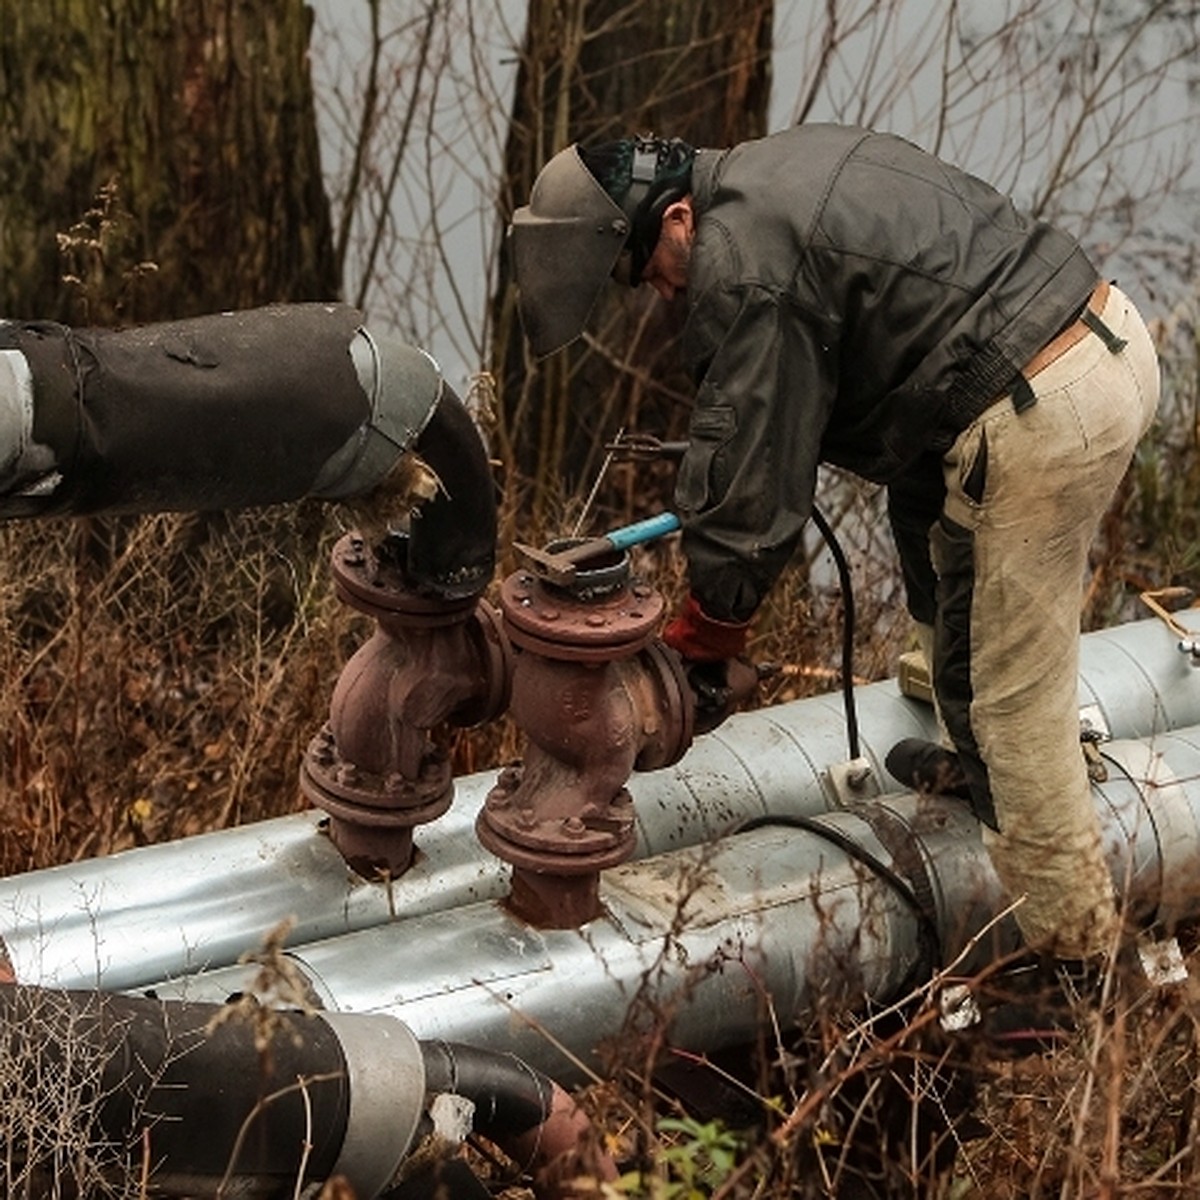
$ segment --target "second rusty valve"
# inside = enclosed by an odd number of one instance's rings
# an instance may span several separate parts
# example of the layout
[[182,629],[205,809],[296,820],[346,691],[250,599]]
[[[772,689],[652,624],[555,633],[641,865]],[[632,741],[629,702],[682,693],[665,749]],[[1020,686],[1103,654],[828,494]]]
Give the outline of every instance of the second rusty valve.
[[510,907],[520,917],[542,927],[572,928],[599,914],[599,873],[631,857],[636,839],[633,805],[626,784],[633,771],[667,767],[681,757],[692,741],[692,700],[678,657],[653,636],[665,609],[662,594],[631,575],[629,557],[617,541],[604,553],[575,560],[567,582],[553,582],[564,575],[543,569],[547,558],[569,561],[576,541],[554,543],[527,568],[511,575],[501,585],[500,604],[504,629],[515,650],[509,712],[528,740],[524,762],[503,770],[476,822],[481,844],[514,867]]

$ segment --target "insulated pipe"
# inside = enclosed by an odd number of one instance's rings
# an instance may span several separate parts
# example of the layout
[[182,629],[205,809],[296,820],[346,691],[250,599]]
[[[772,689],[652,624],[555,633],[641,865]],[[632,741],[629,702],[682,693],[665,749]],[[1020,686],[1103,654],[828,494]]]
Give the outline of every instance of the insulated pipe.
[[618,1175],[611,1157],[598,1140],[587,1116],[559,1085],[512,1054],[494,1052],[459,1043],[428,1041],[421,1043],[427,1093],[460,1095],[474,1103],[475,1128],[500,1146],[516,1162],[533,1172],[535,1193],[541,1196],[572,1192],[571,1184],[579,1175],[610,1182]]
[[[334,847],[320,833],[320,814],[300,814],[0,880],[0,931],[19,981],[53,986],[130,988],[167,977],[230,964],[285,918],[294,917],[293,944],[316,941],[395,920],[463,906],[505,894],[508,878],[502,865],[478,847],[473,825],[496,775],[484,772],[457,780],[456,800],[447,814],[421,834],[419,860],[402,879],[370,884],[348,870]],[[631,778],[640,858],[707,841],[740,822],[767,814],[812,815],[832,806],[823,773],[847,756],[841,698],[829,694],[735,716],[714,733],[699,738],[680,764]],[[1115,738],[1149,737],[1168,725],[1200,724],[1200,677],[1161,622],[1147,619],[1083,637],[1080,703],[1097,708]],[[931,708],[900,696],[894,680],[855,689],[864,751],[884,789],[899,791],[882,770],[882,757],[901,738],[937,736]],[[1175,614],[1200,629],[1200,612]]]
[[[604,915],[578,931],[533,929],[493,902],[444,911],[297,948],[288,956],[326,1007],[361,1013],[402,1013],[422,1035],[504,1047],[567,1084],[581,1080],[579,1067],[606,1072],[628,1065],[644,1071],[654,1038],[665,1031],[666,1043],[698,1052],[754,1040],[770,1012],[787,1028],[827,1005],[893,997],[911,985],[922,962],[921,914],[864,861],[892,862],[886,849],[862,818],[846,812],[823,816],[836,841],[782,825],[759,828],[705,848],[691,847],[613,869],[603,876]],[[971,879],[971,911],[993,910],[994,876],[962,805],[948,811],[944,835],[960,843],[970,861],[959,864],[959,880]],[[246,970],[234,967],[157,985],[162,994],[215,1001],[251,986]],[[889,803],[902,822],[913,807],[899,800]],[[863,848],[863,857],[846,852],[842,842]]]
[[67,992],[0,984],[0,1054],[9,1114],[28,1108],[46,1128],[22,1128],[19,1118],[4,1120],[7,1167],[21,1179],[51,1169],[59,1186],[71,1183],[56,1142],[68,1121],[75,1169],[95,1171],[147,1169],[150,1190],[175,1195],[291,1196],[303,1182],[343,1176],[360,1200],[371,1200],[395,1180],[420,1131],[430,1128],[427,1100],[441,1094],[460,1096],[473,1105],[470,1124],[534,1173],[536,1195],[547,1198],[570,1194],[569,1180],[582,1170],[610,1180],[617,1174],[583,1114],[561,1087],[513,1056],[440,1041],[419,1044],[408,1028],[392,1017],[196,1005],[91,992]]
[[413,446],[437,479],[437,491],[412,514],[405,553],[405,575],[412,586],[450,602],[481,594],[493,578],[498,519],[496,487],[484,444],[472,418],[456,395],[444,382],[437,405]]
[[238,508],[314,495],[335,498],[361,494],[380,483],[423,428],[440,396],[441,380],[433,361],[415,349],[369,334],[358,311],[341,304],[302,304],[232,312],[120,331],[69,328],[52,323],[0,322],[0,515],[7,517]]
[[[425,1104],[423,1061],[416,1039],[399,1021],[385,1017],[308,1016],[295,1012],[225,1013],[211,1005],[187,1005],[96,993],[64,992],[0,985],[6,1101],[11,1107],[23,1092],[45,1121],[68,1120],[79,1157],[104,1152],[115,1167],[123,1154],[132,1173],[145,1163],[155,1191],[211,1197],[223,1187],[227,1195],[266,1196],[292,1193],[298,1180],[344,1175],[364,1200],[378,1193],[392,1179],[416,1132]],[[8,1139],[7,1154],[26,1158],[21,1171],[35,1171],[54,1140],[31,1129]]]
[[[767,1015],[785,1025],[804,1023],[831,1001],[891,1003],[940,964],[955,963],[955,974],[969,974],[1019,945],[1006,901],[967,807],[954,801],[907,796],[761,828],[616,868],[603,878],[604,916],[578,931],[540,931],[521,924],[495,904],[479,904],[405,920],[294,949],[289,955],[328,1008],[397,1015],[421,1035],[506,1046],[532,1064],[565,1080],[576,1077],[568,1059],[599,1066],[607,1049],[645,1056],[648,1036],[665,1024],[670,1043],[698,1050],[738,1043],[770,1030]],[[1109,778],[1095,792],[1110,866],[1133,919],[1171,929],[1200,912],[1200,727],[1105,747]],[[231,968],[166,984],[172,993],[208,1000],[245,987],[244,971]]]
[[[343,304],[313,303],[230,312],[120,331],[71,328],[47,322],[0,321],[0,518],[69,514],[193,511],[249,507],[312,496],[339,501],[372,493],[374,502],[386,505],[410,480],[399,464],[404,452],[415,447],[439,484],[436,494],[423,504],[404,549],[410,581],[433,594],[455,599],[480,593],[492,577],[497,520],[495,490],[484,447],[471,419],[426,353],[363,325],[361,313]],[[403,518],[411,503],[401,494]]]
[[[1161,732],[1200,724],[1200,671],[1180,648],[1177,637],[1160,621],[1156,619],[1128,623],[1085,635],[1081,640],[1080,707],[1086,715],[1091,709],[1099,713],[1110,737],[1116,739],[1145,738]],[[1183,627],[1200,634],[1200,607],[1173,613],[1174,620]]]

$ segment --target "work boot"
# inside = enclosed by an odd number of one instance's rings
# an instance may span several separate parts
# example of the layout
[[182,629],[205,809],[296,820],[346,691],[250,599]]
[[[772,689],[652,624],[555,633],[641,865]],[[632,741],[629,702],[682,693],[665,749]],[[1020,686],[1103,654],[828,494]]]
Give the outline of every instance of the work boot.
[[957,754],[936,743],[916,738],[901,739],[885,756],[885,767],[895,780],[919,793],[929,795],[946,795],[970,802],[970,794],[966,777]]
[[[1078,1034],[1081,1020],[1101,1006],[1108,964],[1103,960],[1057,959],[1030,957],[998,972],[981,984],[976,999],[980,1015],[978,1031],[988,1049],[997,1057],[1017,1059],[1060,1048]],[[1109,999],[1115,994],[1115,978]]]

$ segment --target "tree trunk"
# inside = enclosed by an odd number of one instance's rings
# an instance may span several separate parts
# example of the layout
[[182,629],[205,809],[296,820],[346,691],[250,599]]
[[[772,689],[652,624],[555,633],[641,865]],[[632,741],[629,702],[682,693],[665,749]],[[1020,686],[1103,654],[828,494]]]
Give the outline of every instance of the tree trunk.
[[[601,141],[649,131],[706,146],[724,146],[766,132],[773,0],[640,0],[531,0],[506,152],[505,173],[500,198],[502,220],[527,199],[538,170],[552,154],[572,142]],[[570,524],[572,501],[585,493],[603,458],[603,442],[624,426],[671,437],[683,430],[691,388],[678,366],[675,342],[681,308],[665,305],[645,289],[625,293],[609,288],[592,321],[595,343],[577,344],[540,364],[529,363],[517,319],[511,274],[505,262],[493,308],[493,372],[500,390],[500,450],[511,473],[510,492],[536,533],[558,532]],[[623,502],[611,494],[598,522],[623,517]]]
[[107,324],[180,317],[269,301],[331,298],[337,290],[328,208],[320,172],[315,117],[307,57],[311,13],[300,0],[263,5],[246,0],[111,0],[101,6],[72,0],[0,0],[0,180],[0,314],[19,317],[57,319],[76,324]]
[[[314,553],[325,526],[325,507],[301,504],[245,514],[61,520],[0,525],[0,570],[10,585],[0,599],[0,716],[8,744],[0,756],[0,869],[27,868],[295,808],[302,747],[328,711],[328,676],[341,650],[314,634],[341,619],[308,622],[327,588],[324,558]],[[128,325],[280,301],[334,298],[338,287],[307,59],[311,14],[301,0],[0,0],[0,318],[57,320],[73,325]]]

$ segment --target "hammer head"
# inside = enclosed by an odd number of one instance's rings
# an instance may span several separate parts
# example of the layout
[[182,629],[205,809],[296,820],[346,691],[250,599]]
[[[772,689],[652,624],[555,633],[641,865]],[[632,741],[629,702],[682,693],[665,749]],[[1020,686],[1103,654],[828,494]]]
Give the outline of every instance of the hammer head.
[[551,551],[520,543],[514,543],[514,547],[524,564],[538,577],[561,586],[568,586],[575,579],[576,565],[574,560],[564,558],[565,551]]
[[[567,544],[551,542],[549,547],[542,549],[515,542],[514,547],[527,565],[538,577],[552,584],[568,587],[576,583],[578,570],[604,555],[610,556],[610,561],[621,555],[608,535],[577,540],[567,540]],[[605,564],[594,565],[602,568]]]

